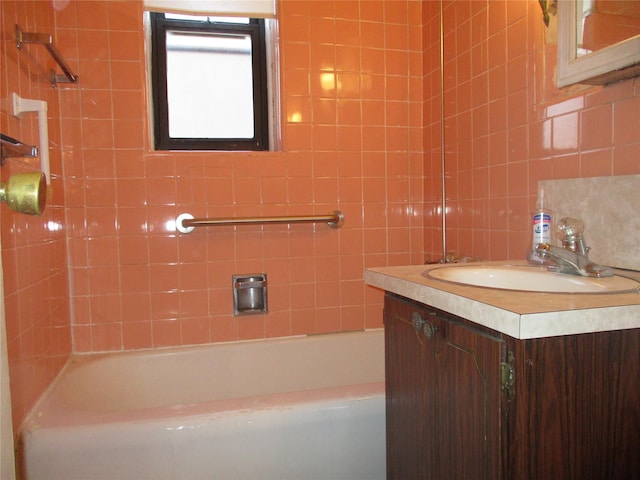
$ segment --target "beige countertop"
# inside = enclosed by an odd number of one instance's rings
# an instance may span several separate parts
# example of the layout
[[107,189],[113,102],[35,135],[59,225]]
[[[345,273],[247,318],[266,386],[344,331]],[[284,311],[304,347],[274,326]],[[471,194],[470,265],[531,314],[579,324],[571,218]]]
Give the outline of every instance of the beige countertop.
[[[365,271],[364,279],[367,284],[434,307],[519,339],[526,339],[594,332],[640,328],[640,293],[590,294],[575,293],[567,294],[516,291],[463,285],[426,277],[421,274],[429,269],[442,268],[444,264],[370,268]],[[482,265],[525,265],[524,262],[483,262]],[[640,280],[640,272],[624,272],[624,274]],[[446,264],[452,268],[471,264]]]

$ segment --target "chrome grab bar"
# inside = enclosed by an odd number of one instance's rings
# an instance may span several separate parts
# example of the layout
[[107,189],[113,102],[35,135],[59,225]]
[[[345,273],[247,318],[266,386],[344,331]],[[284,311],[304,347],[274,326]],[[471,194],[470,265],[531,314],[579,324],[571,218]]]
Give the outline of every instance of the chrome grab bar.
[[256,224],[279,224],[310,223],[327,222],[328,226],[335,229],[343,227],[344,221],[344,216],[341,211],[335,210],[326,215],[309,215],[287,216],[259,217],[201,218],[194,218],[192,214],[184,213],[180,214],[176,219],[176,229],[182,233],[191,233],[196,227],[207,226],[239,225]]

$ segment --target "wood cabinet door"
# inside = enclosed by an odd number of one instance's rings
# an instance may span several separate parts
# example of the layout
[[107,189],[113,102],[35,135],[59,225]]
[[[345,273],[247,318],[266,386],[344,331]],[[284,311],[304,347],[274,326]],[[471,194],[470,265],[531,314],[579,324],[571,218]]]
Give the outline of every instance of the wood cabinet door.
[[419,332],[412,324],[413,315],[423,316],[422,310],[415,305],[392,297],[386,297],[384,318],[385,323],[386,387],[387,474],[387,480],[435,479],[435,453],[428,440],[434,428],[435,409],[432,405],[434,400],[425,394],[432,389],[433,378],[427,372],[433,373],[426,350],[425,341],[420,339]]
[[501,478],[502,450],[502,415],[505,396],[501,391],[500,372],[506,356],[506,346],[502,340],[451,319],[425,306],[388,294],[385,303],[386,372],[387,392],[387,461],[388,479],[406,480],[419,479],[455,479],[494,480]]
[[434,344],[436,383],[436,399],[437,462],[438,480],[472,479],[477,480],[494,480],[502,478],[502,460],[503,418],[506,396],[501,390],[501,364],[505,364],[506,346],[502,340],[462,324],[437,317],[433,321],[436,329]]

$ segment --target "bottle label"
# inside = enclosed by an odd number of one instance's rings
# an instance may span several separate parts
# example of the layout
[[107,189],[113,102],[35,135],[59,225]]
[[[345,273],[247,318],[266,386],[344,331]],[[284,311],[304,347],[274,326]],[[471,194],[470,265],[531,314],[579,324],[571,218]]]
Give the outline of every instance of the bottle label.
[[533,248],[539,243],[551,243],[551,215],[547,213],[540,212],[533,215]]
[[548,214],[541,213],[539,214],[535,214],[533,218],[534,233],[539,234],[543,234],[550,231],[551,227],[551,216]]

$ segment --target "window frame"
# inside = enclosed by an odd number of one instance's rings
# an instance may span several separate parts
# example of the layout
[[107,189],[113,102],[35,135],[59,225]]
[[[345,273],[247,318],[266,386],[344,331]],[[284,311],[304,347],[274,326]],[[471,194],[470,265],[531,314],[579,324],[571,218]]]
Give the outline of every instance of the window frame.
[[[150,12],[151,28],[151,70],[154,135],[154,145],[156,150],[211,150],[234,151],[269,151],[269,93],[267,71],[267,56],[265,22],[262,18],[251,18],[248,24],[185,20],[165,18],[164,13]],[[167,94],[167,78],[166,37],[167,31],[175,31],[191,33],[216,33],[249,35],[251,39],[252,51],[254,134],[253,138],[224,138],[170,137]]]

